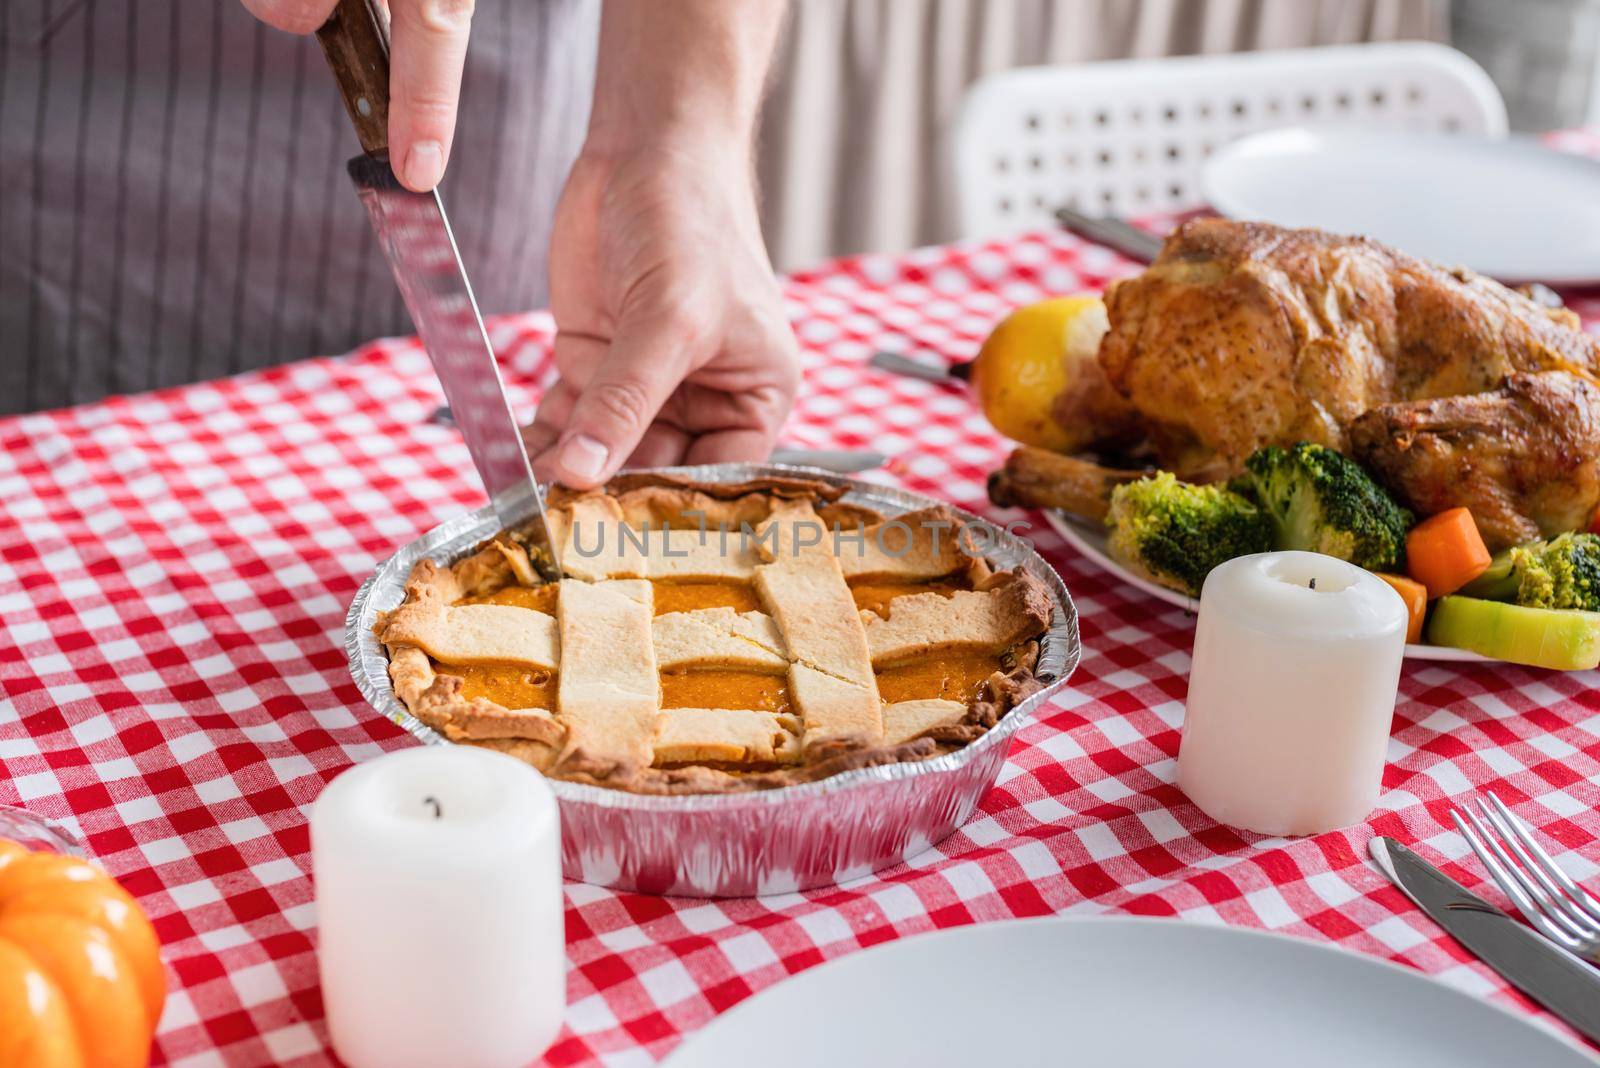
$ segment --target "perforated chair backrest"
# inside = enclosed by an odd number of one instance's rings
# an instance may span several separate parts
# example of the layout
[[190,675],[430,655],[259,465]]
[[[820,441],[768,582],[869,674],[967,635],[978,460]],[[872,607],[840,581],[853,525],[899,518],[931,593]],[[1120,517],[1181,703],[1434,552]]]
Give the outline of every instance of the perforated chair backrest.
[[1440,44],[1410,42],[1015,69],[979,80],[966,93],[949,141],[955,182],[957,226],[962,237],[988,236],[1051,225],[1053,211],[1064,204],[1092,214],[1131,215],[1198,205],[1200,168],[1213,150],[1242,135],[1266,128],[1333,122],[1370,124],[1375,127],[1459,131],[1498,136],[1507,130],[1505,103],[1484,71],[1467,56]]

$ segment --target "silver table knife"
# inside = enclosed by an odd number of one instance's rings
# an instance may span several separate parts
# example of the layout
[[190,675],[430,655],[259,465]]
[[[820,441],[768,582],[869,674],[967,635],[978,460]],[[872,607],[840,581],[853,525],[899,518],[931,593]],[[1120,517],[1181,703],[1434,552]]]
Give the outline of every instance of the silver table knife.
[[1600,1042],[1600,973],[1457,883],[1393,838],[1375,837],[1368,847],[1378,867],[1439,926],[1517,988],[1591,1040]]
[[542,500],[520,432],[504,391],[497,363],[438,192],[419,194],[405,189],[394,176],[386,154],[389,71],[386,16],[376,0],[341,0],[318,34],[365,153],[349,161],[348,169],[419,335],[440,380],[451,411],[502,525],[522,529],[531,541],[535,563],[552,578],[554,560]]
[[869,450],[816,450],[797,448],[776,448],[769,456],[769,463],[793,466],[817,468],[841,474],[857,473],[871,470],[884,466],[889,460],[884,454]]
[[[939,383],[963,381],[964,376],[954,371],[951,366],[937,366],[930,362],[910,358],[895,352],[879,351],[873,353],[869,359],[869,365],[880,370],[912,378]],[[959,368],[965,365],[954,365]]]
[[1056,219],[1065,229],[1092,242],[1106,246],[1139,262],[1150,263],[1157,257],[1164,243],[1162,239],[1148,233],[1115,216],[1092,216],[1064,206],[1055,212]]

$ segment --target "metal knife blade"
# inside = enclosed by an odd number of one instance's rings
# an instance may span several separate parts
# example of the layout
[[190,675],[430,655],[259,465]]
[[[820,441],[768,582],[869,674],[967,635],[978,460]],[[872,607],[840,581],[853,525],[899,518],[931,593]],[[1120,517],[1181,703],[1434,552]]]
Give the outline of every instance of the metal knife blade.
[[940,383],[959,381],[960,376],[953,372],[951,368],[936,366],[929,362],[912,359],[897,353],[883,351],[873,352],[869,360],[869,365],[880,370],[925,381]]
[[1164,243],[1161,239],[1135,227],[1115,216],[1096,217],[1064,206],[1055,212],[1056,219],[1064,228],[1077,235],[1110,248],[1140,262],[1150,263],[1157,257]]
[[1368,849],[1379,868],[1438,925],[1513,985],[1593,1041],[1600,1042],[1600,973],[1468,890],[1392,838],[1374,837]]
[[395,177],[386,154],[389,70],[386,13],[374,0],[340,0],[318,35],[365,153],[346,165],[419,335],[440,380],[453,415],[502,526],[520,528],[529,537],[536,566],[554,578],[554,560],[543,503],[520,432],[505,394],[499,370],[439,193],[418,194],[404,188]]
[[388,163],[362,155],[346,164],[416,327],[441,382],[453,416],[502,523],[508,526],[534,517],[542,529],[544,522],[543,508],[521,434],[506,397],[496,361],[438,193],[416,194],[399,185]]
[[775,464],[817,468],[841,474],[857,473],[883,467],[889,460],[884,454],[868,450],[815,450],[795,448],[777,448],[769,455],[769,462]]

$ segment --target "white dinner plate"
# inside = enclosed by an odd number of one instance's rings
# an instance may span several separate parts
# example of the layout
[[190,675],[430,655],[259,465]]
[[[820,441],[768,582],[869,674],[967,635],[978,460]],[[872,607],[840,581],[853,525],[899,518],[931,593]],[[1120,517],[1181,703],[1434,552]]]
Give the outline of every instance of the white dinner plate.
[[1214,1068],[1593,1068],[1596,1062],[1560,1038],[1497,1006],[1399,966],[1308,940],[1241,929],[1193,925],[1174,920],[1055,918],[974,926],[903,939],[810,969],[736,1006],[689,1040],[669,1061],[671,1068],[899,1066],[1048,1066],[1052,1068]]
[[[1192,612],[1198,612],[1198,600],[1152,582],[1128,569],[1108,553],[1106,530],[1099,524],[1055,510],[1043,509],[1043,513],[1048,523],[1074,547],[1101,567],[1115,574],[1131,585],[1165,602]],[[1442,661],[1484,661],[1490,659],[1469,650],[1419,644],[1407,644],[1404,655],[1412,659]]]
[[1522,136],[1502,139],[1438,133],[1368,130],[1351,127],[1294,127],[1248,135],[1220,149],[1204,166],[1200,180],[1205,199],[1223,215],[1347,234],[1364,234],[1407,253],[1448,266],[1463,265],[1502,281],[1576,284],[1600,281],[1600,161],[1550,149]]

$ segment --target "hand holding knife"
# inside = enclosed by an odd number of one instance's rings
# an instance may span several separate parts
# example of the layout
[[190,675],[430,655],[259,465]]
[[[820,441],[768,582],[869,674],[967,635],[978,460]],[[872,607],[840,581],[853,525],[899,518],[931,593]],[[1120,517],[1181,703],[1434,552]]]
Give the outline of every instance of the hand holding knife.
[[452,412],[502,525],[527,533],[536,565],[549,577],[558,577],[541,495],[518,426],[506,398],[498,367],[438,192],[416,193],[404,188],[395,177],[388,160],[389,64],[386,15],[376,0],[340,0],[328,20],[317,32],[365,154],[349,160],[348,168],[424,346],[439,377]]

